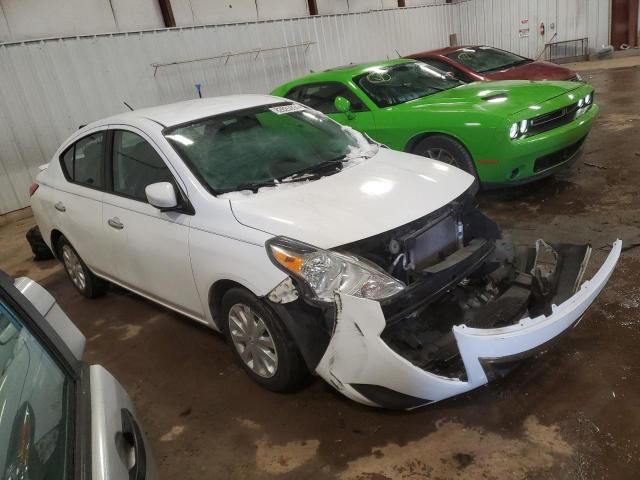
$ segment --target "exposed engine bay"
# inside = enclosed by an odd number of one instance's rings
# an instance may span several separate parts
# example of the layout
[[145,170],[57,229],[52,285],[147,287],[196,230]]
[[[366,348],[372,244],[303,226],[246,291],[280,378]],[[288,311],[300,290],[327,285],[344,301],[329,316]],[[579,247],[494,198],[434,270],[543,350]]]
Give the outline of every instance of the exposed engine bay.
[[581,285],[592,247],[585,245],[550,244],[541,239],[528,246],[516,245],[501,233],[497,225],[478,210],[471,195],[466,194],[436,212],[397,229],[346,245],[338,249],[362,256],[405,283],[408,287],[400,294],[381,303],[387,325],[380,336],[389,347],[416,366],[427,371],[452,378],[465,379],[465,370],[452,330],[454,324],[483,329],[490,329],[516,324],[521,318],[550,314],[553,304],[558,305],[572,296]]

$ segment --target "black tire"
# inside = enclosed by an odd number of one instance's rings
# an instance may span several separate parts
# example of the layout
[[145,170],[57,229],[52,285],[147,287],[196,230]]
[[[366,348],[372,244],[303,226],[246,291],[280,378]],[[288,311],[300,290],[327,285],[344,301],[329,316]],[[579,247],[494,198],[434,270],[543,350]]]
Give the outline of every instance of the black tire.
[[476,169],[473,160],[464,146],[453,138],[443,135],[432,135],[421,140],[416,143],[410,153],[412,153],[444,162],[457,167],[478,178]]
[[[88,268],[77,252],[63,235],[58,240],[56,246],[58,257],[62,263],[69,278],[74,286],[80,294],[87,298],[94,298],[100,296],[105,292],[107,285],[105,281],[95,276]],[[75,254],[75,259],[71,258]],[[83,281],[78,280],[82,277]],[[77,264],[74,260],[77,259]]]
[[38,226],[35,226],[27,231],[26,237],[34,255],[34,261],[41,261],[53,259],[55,258],[53,253],[43,239],[40,231]]
[[[306,365],[295,343],[288,333],[283,323],[273,311],[261,300],[244,288],[232,288],[223,296],[221,309],[222,317],[222,328],[232,353],[249,377],[264,388],[276,392],[285,392],[294,390],[302,386],[309,375]],[[234,313],[239,306],[244,306],[249,308],[252,314],[256,315],[258,320],[261,320],[266,328],[265,334],[258,334],[260,338],[253,338],[254,344],[249,348],[244,344],[249,355],[258,348],[265,352],[265,347],[256,344],[261,341],[268,342],[271,338],[276,359],[274,371],[269,373],[263,360],[256,365],[256,370],[262,370],[262,374],[257,373],[243,358],[237,345],[241,343],[237,326],[232,319],[230,313],[234,307]],[[231,328],[234,328],[234,334],[237,341],[232,338]],[[249,361],[253,362],[253,357]]]

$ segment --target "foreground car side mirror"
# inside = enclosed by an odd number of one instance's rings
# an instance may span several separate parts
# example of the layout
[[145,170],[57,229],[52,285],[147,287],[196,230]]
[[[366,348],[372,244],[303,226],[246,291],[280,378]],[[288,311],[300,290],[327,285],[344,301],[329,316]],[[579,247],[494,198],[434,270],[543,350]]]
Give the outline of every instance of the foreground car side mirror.
[[[77,360],[81,360],[83,356],[85,347],[86,339],[77,327],[67,316],[57,303],[53,296],[43,287],[36,282],[26,277],[21,277],[15,280],[14,285],[45,319],[72,353]],[[3,335],[8,335],[9,331],[2,331]]]
[[346,114],[349,119],[354,118],[353,112],[351,112],[351,104],[349,100],[341,96],[337,96],[334,100],[334,106],[339,113]]
[[145,187],[145,193],[149,204],[163,211],[178,208],[178,202],[174,186],[169,182],[160,182],[158,183],[151,184]]

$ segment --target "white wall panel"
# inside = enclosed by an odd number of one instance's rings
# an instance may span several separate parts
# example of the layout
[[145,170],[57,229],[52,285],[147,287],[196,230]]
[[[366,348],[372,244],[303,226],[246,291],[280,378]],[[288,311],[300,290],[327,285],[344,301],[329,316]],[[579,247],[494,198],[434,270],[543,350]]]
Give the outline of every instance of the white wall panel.
[[[608,43],[609,2],[605,0],[471,0],[459,4],[460,18],[460,30],[459,39],[460,43],[475,44],[487,44],[513,51],[532,58],[537,58],[544,53],[545,43],[576,39],[588,37],[591,50],[600,48],[603,43]],[[519,29],[529,27],[529,36],[520,38]],[[541,23],[545,24],[545,34],[540,36],[539,29]],[[527,19],[528,23],[524,26],[521,21]]]
[[308,9],[308,4],[307,0],[257,0],[258,20],[266,20],[284,18],[292,18],[305,16],[309,14]]
[[590,48],[597,50],[610,43],[610,2],[602,0],[589,0],[589,7],[587,13],[587,31],[589,34],[590,44]]
[[[40,165],[47,162],[60,143],[80,125],[126,110],[125,101],[137,108],[197,97],[195,84],[201,84],[204,97],[236,93],[266,93],[279,84],[306,73],[348,63],[397,57],[396,50],[402,54],[437,47],[448,42],[448,35],[456,30],[456,6],[441,5],[328,16],[304,17],[295,19],[171,29],[36,41],[0,45],[0,214],[29,204],[27,190]],[[312,45],[219,58],[161,67],[155,71],[151,64],[179,62],[218,56],[232,52],[246,52],[301,44],[313,41]],[[234,2],[234,8],[249,8],[239,2]],[[198,1],[190,0],[197,15]]]
[[[349,0],[346,2],[348,4],[349,12],[366,12],[366,11],[382,9],[384,8],[384,4],[382,0]],[[397,7],[397,1],[394,6]]]
[[[416,6],[425,6],[432,5],[440,3],[444,3],[444,1],[442,0],[405,0],[405,4],[407,7]],[[397,6],[397,1],[396,4]]]
[[176,23],[178,27],[185,26],[189,26],[195,24],[194,12],[191,6],[191,0],[171,0],[171,3]]
[[348,13],[349,9],[348,4],[346,0],[316,0],[318,11],[320,15],[333,14]]
[[236,22],[257,21],[257,12],[255,0],[190,0],[191,7],[195,20],[194,24],[216,24]]
[[108,0],[1,0],[0,2],[8,27],[4,35],[0,28],[0,41],[5,41],[13,39],[29,39],[56,36],[63,34],[88,34],[96,32],[109,32],[117,30],[112,10]]
[[[138,0],[133,1],[129,0],[110,0],[113,10],[116,26],[113,31],[128,31],[159,28],[163,27],[164,23],[158,0],[146,0],[142,1]],[[97,33],[94,29],[92,33]]]

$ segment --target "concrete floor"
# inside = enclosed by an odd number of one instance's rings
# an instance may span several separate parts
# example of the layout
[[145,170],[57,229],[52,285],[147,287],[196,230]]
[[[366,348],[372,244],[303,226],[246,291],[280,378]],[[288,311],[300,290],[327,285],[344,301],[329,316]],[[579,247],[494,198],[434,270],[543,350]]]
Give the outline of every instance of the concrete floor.
[[104,297],[93,301],[80,298],[55,261],[34,263],[23,235],[34,220],[21,220],[0,228],[0,267],[12,275],[29,275],[45,284],[88,338],[86,360],[104,365],[124,384],[136,403],[163,478],[404,479],[430,478],[509,479],[561,478],[565,479],[636,478],[640,467],[639,447],[640,365],[640,250],[632,247],[640,243],[640,114],[639,105],[640,67],[585,72],[587,80],[596,86],[601,113],[585,146],[583,158],[567,174],[516,190],[481,194],[481,206],[518,239],[592,243],[596,250],[591,265],[601,263],[609,243],[620,236],[626,249],[611,282],[577,328],[545,356],[528,362],[506,379],[457,398],[408,413],[369,409],[341,397],[319,379],[296,394],[282,395],[266,392],[250,381],[234,363],[221,336],[130,293],[114,288]]

